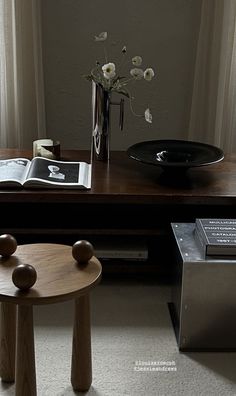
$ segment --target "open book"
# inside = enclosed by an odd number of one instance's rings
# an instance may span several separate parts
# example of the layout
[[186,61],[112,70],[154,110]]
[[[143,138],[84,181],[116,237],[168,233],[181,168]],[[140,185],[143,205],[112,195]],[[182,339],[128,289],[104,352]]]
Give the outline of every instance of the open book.
[[89,189],[91,188],[91,164],[84,162],[74,162],[60,161],[38,157],[34,157],[31,161],[25,158],[19,158],[3,160],[0,160],[0,187],[5,186],[14,187],[19,186],[31,188],[44,188]]

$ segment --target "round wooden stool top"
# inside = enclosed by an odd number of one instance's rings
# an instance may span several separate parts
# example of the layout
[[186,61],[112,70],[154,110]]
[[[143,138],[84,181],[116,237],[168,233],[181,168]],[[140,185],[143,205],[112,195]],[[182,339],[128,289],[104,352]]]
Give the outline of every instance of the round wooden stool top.
[[[39,244],[18,245],[16,252],[8,258],[0,257],[0,301],[17,304],[26,304],[37,305],[54,303],[79,297],[80,295],[85,294],[99,282],[101,277],[102,269],[101,265],[97,258],[93,256],[87,263],[83,264],[78,263],[72,256],[72,247],[66,245],[41,243]],[[33,266],[37,272],[37,280],[33,287],[27,290],[19,290],[12,281],[12,273],[15,267],[20,264],[29,264]]]

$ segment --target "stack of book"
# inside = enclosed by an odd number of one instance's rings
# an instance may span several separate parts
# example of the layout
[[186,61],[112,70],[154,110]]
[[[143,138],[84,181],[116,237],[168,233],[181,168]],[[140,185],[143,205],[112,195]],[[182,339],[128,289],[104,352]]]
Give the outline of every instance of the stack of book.
[[95,249],[95,256],[101,259],[105,259],[110,260],[114,259],[134,261],[144,261],[148,259],[148,247],[146,241],[142,239],[138,238],[132,238],[130,237],[125,239],[121,239],[116,237],[96,238],[91,239]]
[[197,243],[204,255],[215,256],[236,256],[236,219],[219,219],[201,218],[197,218],[195,222],[195,235]]

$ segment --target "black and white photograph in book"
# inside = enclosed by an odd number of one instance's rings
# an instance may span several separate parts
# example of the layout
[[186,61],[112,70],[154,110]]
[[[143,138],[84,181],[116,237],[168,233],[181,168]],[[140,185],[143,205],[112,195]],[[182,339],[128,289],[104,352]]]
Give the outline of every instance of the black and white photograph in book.
[[78,183],[79,172],[80,164],[78,163],[70,163],[69,168],[67,163],[63,163],[57,164],[53,161],[47,161],[43,160],[39,157],[34,159],[33,165],[30,169],[28,174],[28,178],[39,178],[44,180],[53,181],[60,183]]
[[22,159],[18,158],[20,159],[16,159],[6,160],[0,161],[0,179],[6,179],[11,178],[13,173],[16,178],[19,177],[21,177],[24,172],[26,171],[26,167],[29,161]]
[[31,160],[24,158],[16,158],[4,160],[0,160],[0,188],[9,187],[42,188],[66,188],[91,189],[91,164],[86,162],[80,161],[81,162],[61,161],[53,160],[42,157],[35,157]]

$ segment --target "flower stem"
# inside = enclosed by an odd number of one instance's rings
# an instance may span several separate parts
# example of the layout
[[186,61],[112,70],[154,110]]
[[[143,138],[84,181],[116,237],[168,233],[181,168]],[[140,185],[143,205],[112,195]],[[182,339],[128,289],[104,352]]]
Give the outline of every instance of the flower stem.
[[108,57],[106,48],[103,42],[103,52],[104,50],[105,63],[108,63]]
[[140,117],[144,118],[145,117],[141,114],[138,114],[134,111],[132,103],[132,97],[129,91],[129,90],[126,89],[126,91],[127,91],[129,95],[129,99],[130,109],[133,114],[134,115],[138,117]]

